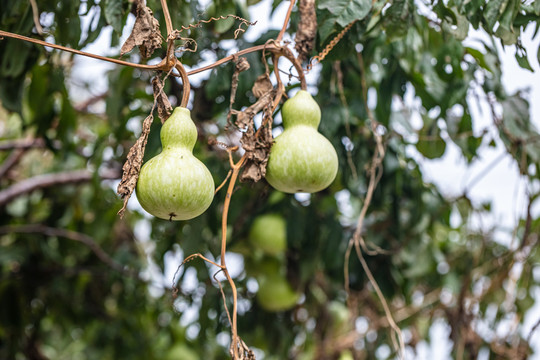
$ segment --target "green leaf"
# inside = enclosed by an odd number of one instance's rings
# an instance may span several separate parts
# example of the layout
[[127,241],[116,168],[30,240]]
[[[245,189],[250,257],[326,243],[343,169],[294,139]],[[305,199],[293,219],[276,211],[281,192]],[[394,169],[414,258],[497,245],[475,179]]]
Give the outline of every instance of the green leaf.
[[390,37],[401,37],[407,33],[412,19],[411,12],[411,8],[410,4],[408,0],[397,0],[392,2],[392,5],[386,10],[384,20],[384,25]]
[[112,26],[115,31],[122,34],[123,24],[123,0],[106,0],[104,6],[105,6],[104,11],[105,18],[108,24]]
[[437,122],[432,119],[430,119],[426,116],[423,117],[425,124],[424,128],[420,131],[419,136],[419,140],[416,146],[418,151],[428,159],[434,159],[439,158],[443,156],[446,148],[446,143],[440,135],[440,130],[438,126],[437,127]]
[[334,16],[333,21],[342,27],[344,27],[355,20],[362,20],[367,16],[372,6],[372,1],[368,0],[323,0],[319,2],[318,8],[327,10]]
[[540,44],[537,51],[537,59],[540,66]]
[[[456,12],[455,17],[455,22],[449,23],[446,18],[443,22],[443,28],[448,32],[454,35],[457,40],[462,41],[467,37],[469,29],[470,24],[466,16],[460,14]],[[449,12],[453,12],[449,9],[448,10]]]
[[487,2],[487,5],[484,11],[484,17],[486,21],[487,25],[487,30],[492,31],[495,25],[502,13],[506,6],[507,0],[492,0]]
[[521,68],[529,70],[532,72],[534,72],[528,60],[527,55],[526,49],[522,48],[517,50],[515,56],[518,63]]

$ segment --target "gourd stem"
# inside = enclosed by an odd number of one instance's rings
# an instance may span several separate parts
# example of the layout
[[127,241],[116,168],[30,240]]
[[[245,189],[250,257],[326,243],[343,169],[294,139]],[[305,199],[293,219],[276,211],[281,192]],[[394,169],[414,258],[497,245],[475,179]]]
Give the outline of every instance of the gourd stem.
[[279,48],[269,48],[268,50],[277,55],[286,57],[293,65],[296,69],[302,90],[307,90],[307,85],[304,73],[304,70],[298,60],[289,49],[285,47]]
[[182,83],[183,87],[182,96],[180,106],[186,108],[189,100],[190,90],[190,85],[187,72],[186,71],[184,67],[180,61],[177,61],[175,65],[176,68],[179,72],[182,79]]

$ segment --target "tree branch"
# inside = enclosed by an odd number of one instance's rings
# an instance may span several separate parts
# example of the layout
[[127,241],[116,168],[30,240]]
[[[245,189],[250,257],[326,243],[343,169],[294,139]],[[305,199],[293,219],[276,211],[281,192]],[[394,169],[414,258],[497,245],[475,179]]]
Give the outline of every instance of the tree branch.
[[[17,197],[34,191],[40,189],[58,185],[69,184],[73,184],[87,182],[93,179],[96,175],[95,173],[88,170],[76,170],[50,174],[40,175],[19,182],[0,192],[0,206],[3,206],[10,202]],[[120,179],[120,171],[109,169],[98,176],[102,179]]]
[[138,278],[137,272],[127,269],[121,264],[112,259],[99,245],[95,240],[86,234],[65,229],[49,227],[41,224],[25,224],[27,225],[9,226],[0,227],[0,235],[15,233],[36,234],[42,234],[49,237],[61,237],[82,243],[88,247],[100,260],[114,270],[126,275],[133,277]]
[[45,146],[45,141],[41,138],[25,138],[27,139],[22,139],[8,140],[0,142],[0,151],[15,150],[19,149],[24,150],[32,148],[40,148]]

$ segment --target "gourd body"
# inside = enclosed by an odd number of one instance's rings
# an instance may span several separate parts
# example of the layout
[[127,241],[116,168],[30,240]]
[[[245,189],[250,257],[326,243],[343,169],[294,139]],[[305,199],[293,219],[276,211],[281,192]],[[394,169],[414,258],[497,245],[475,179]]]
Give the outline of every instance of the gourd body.
[[261,250],[267,254],[277,256],[283,254],[287,247],[287,237],[286,222],[284,218],[277,214],[264,214],[255,219],[249,231],[249,239],[252,245]]
[[276,312],[288,310],[295,306],[300,296],[297,292],[295,292],[285,277],[283,277],[277,274],[275,274],[266,278],[259,283],[259,289],[257,293],[256,298],[260,306],[264,309],[271,312]]
[[336,177],[338,166],[338,159],[336,151],[330,141],[317,131],[321,115],[319,106],[307,91],[302,90],[285,102],[282,109],[282,116],[284,129],[283,133],[277,136],[270,152],[267,168],[266,178],[269,184],[278,190],[288,193],[306,192],[310,193],[322,190],[330,185]]
[[190,116],[190,110],[178,106],[162,127],[160,135],[163,151],[151,159],[141,167],[136,190],[137,197],[142,207],[151,214],[157,217],[168,220],[185,220],[193,218],[203,213],[210,205],[213,199],[215,186],[211,174],[204,164],[193,155],[192,151],[197,138],[197,129]]

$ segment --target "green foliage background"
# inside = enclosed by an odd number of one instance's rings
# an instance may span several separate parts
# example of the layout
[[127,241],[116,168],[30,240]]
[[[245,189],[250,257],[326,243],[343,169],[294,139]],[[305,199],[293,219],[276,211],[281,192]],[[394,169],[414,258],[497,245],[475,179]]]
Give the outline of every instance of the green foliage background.
[[[484,0],[435,2],[404,0],[320,0],[317,5],[316,55],[351,21],[358,20],[322,63],[315,97],[324,112],[320,131],[333,142],[341,161],[338,177],[331,187],[304,200],[272,190],[265,182],[239,185],[231,203],[229,248],[242,271],[235,279],[240,292],[239,335],[265,359],[343,359],[395,358],[384,311],[357,258],[351,256],[349,310],[346,306],[343,269],[345,252],[366,194],[368,179],[365,173],[375,147],[361,81],[377,96],[372,116],[380,123],[386,148],[382,176],[369,209],[363,234],[367,242],[389,251],[365,258],[405,335],[410,357],[419,341],[431,342],[429,328],[440,320],[448,325],[453,358],[477,358],[479,351],[489,352],[489,358],[527,358],[531,345],[523,327],[525,313],[533,306],[538,288],[538,239],[540,220],[529,213],[513,231],[514,243],[510,248],[495,241],[496,228],[479,229],[470,225],[474,217],[490,211],[490,204],[474,205],[466,194],[447,200],[434,185],[425,182],[419,164],[407,149],[414,148],[427,159],[441,158],[450,142],[457,145],[468,162],[475,161],[480,149],[502,142],[530,185],[530,208],[538,196],[540,136],[530,121],[528,100],[521,93],[507,94],[501,82],[501,65],[496,43],[517,48],[516,62],[529,70],[539,50],[522,48],[520,35],[528,25],[539,31],[540,1]],[[20,196],[0,208],[0,359],[222,359],[228,357],[229,326],[219,290],[212,280],[214,269],[196,260],[179,272],[180,292],[175,300],[171,294],[172,278],[149,276],[177,266],[181,256],[199,252],[213,258],[219,256],[220,222],[225,191],[219,192],[207,213],[190,221],[172,223],[149,217],[134,209],[122,220],[116,214],[121,206],[113,181],[101,181],[99,173],[119,170],[153,104],[150,83],[153,73],[117,66],[108,73],[108,90],[91,106],[82,106],[74,90],[78,76],[72,71],[74,56],[6,37],[0,41],[0,160],[3,166],[17,160],[0,179],[0,193],[23,181],[44,174],[87,169],[96,175],[82,184],[46,187]],[[116,46],[132,5],[127,0],[47,1],[37,2],[48,41],[78,49],[93,43],[105,29],[112,26],[111,45]],[[280,313],[266,312],[256,302],[255,278],[270,260],[247,241],[250,226],[259,214],[280,213],[287,222],[287,251],[280,260],[289,282],[303,296],[296,308]],[[209,137],[234,140],[225,129],[233,63],[214,69],[208,79],[193,88],[192,115],[201,134],[194,153],[207,164],[218,185],[230,170],[225,152],[206,145]],[[197,69],[208,54],[218,59],[227,55],[235,25],[227,19],[201,27],[189,35],[198,42],[198,51],[181,56],[182,63]],[[199,2],[169,1],[175,27],[229,12],[248,18],[248,8],[258,1],[224,0],[213,2],[206,10]],[[0,29],[36,38],[30,2],[1,0]],[[254,102],[250,88],[264,68],[259,52],[247,55],[252,69],[241,74],[235,109]],[[469,96],[488,99],[494,110],[492,130],[477,134]],[[472,28],[486,32],[492,41],[473,49],[462,42]],[[159,120],[154,121],[145,159],[159,153]],[[276,37],[276,30],[269,30],[252,43],[241,38],[233,43],[240,50]],[[169,77],[165,91],[177,103],[180,85]],[[515,319],[515,331],[498,339],[496,328]],[[83,239],[98,245],[111,258],[104,262]],[[21,150],[7,145],[38,138],[32,147]],[[419,105],[413,108],[403,101],[406,92],[413,92]],[[159,1],[147,1],[163,26]],[[288,32],[293,36],[299,18],[295,9]],[[424,123],[419,130],[412,127],[411,117],[418,114]],[[128,59],[140,61],[134,51]],[[368,323],[369,331],[355,324]]]

